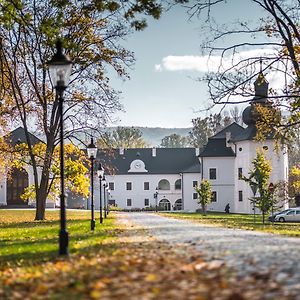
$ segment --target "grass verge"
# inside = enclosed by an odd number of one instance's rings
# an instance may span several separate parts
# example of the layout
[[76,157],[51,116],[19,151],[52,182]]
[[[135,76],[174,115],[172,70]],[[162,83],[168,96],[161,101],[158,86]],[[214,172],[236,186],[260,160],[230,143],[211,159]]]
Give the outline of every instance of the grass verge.
[[[0,254],[0,268],[7,265],[13,266],[15,265],[20,266],[25,264],[32,265],[47,261],[57,257],[58,249],[59,217],[59,211],[46,211],[46,221],[33,221],[35,213],[33,210],[0,210],[0,239],[1,243]],[[67,224],[69,235],[69,250],[71,254],[78,254],[86,252],[105,241],[106,243],[113,238],[114,223],[112,218],[107,218],[101,226],[98,219],[96,222],[96,229],[93,233],[90,229],[90,213],[87,211],[79,211],[71,210],[67,212]]]
[[259,231],[289,236],[300,237],[300,223],[274,223],[274,225],[270,222],[266,222],[264,226],[262,223],[262,219],[260,215],[256,215],[254,220],[253,215],[247,214],[227,214],[220,212],[208,212],[206,217],[199,213],[185,213],[181,212],[175,213],[159,213],[162,215],[175,218],[184,219],[190,220],[205,224],[210,224],[216,226],[231,228],[235,228],[249,230]]

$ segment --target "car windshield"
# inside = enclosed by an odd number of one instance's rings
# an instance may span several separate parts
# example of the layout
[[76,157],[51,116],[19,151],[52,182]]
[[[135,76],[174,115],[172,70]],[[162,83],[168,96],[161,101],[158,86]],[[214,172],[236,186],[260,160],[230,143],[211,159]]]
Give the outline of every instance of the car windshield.
[[276,214],[284,214],[290,211],[292,209],[287,209],[278,213]]

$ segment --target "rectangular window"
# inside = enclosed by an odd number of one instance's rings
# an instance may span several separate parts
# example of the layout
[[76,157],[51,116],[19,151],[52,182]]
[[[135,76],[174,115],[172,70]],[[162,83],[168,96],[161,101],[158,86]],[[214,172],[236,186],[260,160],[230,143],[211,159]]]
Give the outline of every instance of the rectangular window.
[[209,171],[209,179],[214,180],[216,179],[216,168],[210,168]]
[[243,201],[243,191],[238,191],[238,201],[241,202]]
[[130,206],[128,207],[132,206],[132,199],[127,199],[127,206]]
[[197,185],[197,181],[193,181],[193,187],[196,187]]
[[144,182],[144,190],[149,190],[149,182]]
[[238,179],[241,180],[242,180],[243,172],[242,173],[242,168],[238,168]]
[[144,205],[145,206],[149,206],[149,199],[143,199],[145,200]]
[[198,194],[197,193],[193,193],[193,199],[198,199]]
[[131,182],[127,182],[126,185],[126,190],[132,190],[132,183]]
[[114,189],[114,182],[109,182],[109,188],[112,192]]
[[212,202],[217,202],[217,193],[218,192],[214,191],[212,193]]

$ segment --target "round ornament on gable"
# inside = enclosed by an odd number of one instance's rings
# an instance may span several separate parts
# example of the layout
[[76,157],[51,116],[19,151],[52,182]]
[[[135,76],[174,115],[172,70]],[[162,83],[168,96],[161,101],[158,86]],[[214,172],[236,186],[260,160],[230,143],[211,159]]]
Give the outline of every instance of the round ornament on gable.
[[134,165],[134,166],[136,169],[140,169],[141,167],[141,163],[140,162],[136,162]]

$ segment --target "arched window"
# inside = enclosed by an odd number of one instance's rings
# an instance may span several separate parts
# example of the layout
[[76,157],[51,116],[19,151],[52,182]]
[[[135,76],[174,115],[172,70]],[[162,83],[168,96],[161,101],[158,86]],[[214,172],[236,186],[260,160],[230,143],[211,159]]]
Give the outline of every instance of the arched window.
[[175,202],[174,206],[174,210],[182,210],[182,199],[177,199]]
[[158,186],[159,190],[170,190],[170,184],[168,180],[164,179],[162,179],[161,181],[160,179]]
[[176,180],[175,185],[175,190],[181,190],[181,179],[177,179],[179,180]]
[[14,168],[11,173],[11,178],[7,180],[7,205],[25,205],[28,203],[23,201],[20,197],[24,192],[24,188],[28,187],[28,174],[25,169],[20,169]]
[[171,210],[171,206],[170,201],[166,199],[163,199],[159,201],[159,204],[160,210],[170,211]]

